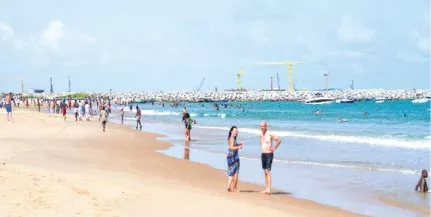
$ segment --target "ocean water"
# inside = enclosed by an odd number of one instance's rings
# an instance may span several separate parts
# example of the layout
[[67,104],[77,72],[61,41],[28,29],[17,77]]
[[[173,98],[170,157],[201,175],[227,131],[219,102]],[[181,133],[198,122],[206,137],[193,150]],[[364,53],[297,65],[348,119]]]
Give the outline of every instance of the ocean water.
[[[219,103],[219,111],[210,103],[186,103],[187,110],[197,122],[192,129],[192,142],[185,148],[181,115],[182,107],[170,107],[167,102],[163,106],[159,104],[138,104],[142,110],[143,120],[143,130],[155,132],[166,135],[165,139],[172,143],[173,147],[162,152],[167,155],[207,164],[218,169],[226,170],[227,136],[229,128],[234,125],[239,128],[239,141],[244,143],[244,148],[240,150],[241,162],[240,180],[260,184],[264,183],[260,160],[259,133],[259,125],[262,120],[267,120],[269,129],[281,137],[282,143],[275,153],[275,160],[273,166],[273,187],[288,192],[293,196],[307,199],[372,216],[426,216],[430,209],[430,195],[415,192],[414,188],[419,178],[422,169],[430,169],[431,142],[430,129],[430,102],[414,103],[410,100],[404,101],[387,101],[379,104],[373,101],[357,102],[350,104],[307,105],[299,102],[235,102],[223,104]],[[126,110],[125,124],[133,125],[133,111]],[[112,121],[118,122],[118,106],[110,117]],[[336,121],[341,118],[347,121],[342,123]],[[312,113],[319,109],[320,114]]]

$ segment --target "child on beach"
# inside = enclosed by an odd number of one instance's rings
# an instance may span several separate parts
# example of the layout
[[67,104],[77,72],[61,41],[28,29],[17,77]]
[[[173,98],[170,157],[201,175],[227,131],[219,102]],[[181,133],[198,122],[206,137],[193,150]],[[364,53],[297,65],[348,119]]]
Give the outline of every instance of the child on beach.
[[426,179],[428,177],[427,170],[422,170],[421,176],[415,188],[416,191],[423,192],[428,192],[429,189],[427,184]]
[[102,127],[104,133],[105,131],[106,126],[108,115],[108,114],[105,109],[105,107],[102,107],[102,110],[100,112],[99,121],[102,121]]

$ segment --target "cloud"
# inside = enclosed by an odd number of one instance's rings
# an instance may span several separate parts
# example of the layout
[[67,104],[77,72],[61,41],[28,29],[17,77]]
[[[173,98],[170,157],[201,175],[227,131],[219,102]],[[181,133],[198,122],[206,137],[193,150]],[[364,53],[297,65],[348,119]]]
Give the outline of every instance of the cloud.
[[54,20],[49,23],[48,28],[43,31],[42,36],[42,42],[49,47],[54,50],[58,50],[59,48],[59,42],[64,36],[64,34],[65,24],[59,20]]
[[100,54],[98,59],[99,63],[103,65],[104,64],[108,63],[108,60],[110,56],[110,53],[108,52],[103,52],[101,55]]
[[79,66],[76,62],[72,61],[67,61],[63,63],[64,66],[70,68],[74,67],[78,67]]
[[375,33],[374,29],[365,27],[361,24],[357,22],[354,22],[351,17],[344,17],[342,21],[341,25],[338,29],[338,36],[341,41],[351,43],[366,43],[370,41],[373,37]]
[[430,61],[430,57],[428,56],[419,55],[415,53],[404,53],[398,52],[396,56],[398,58],[404,61],[417,63],[424,62],[428,62]]
[[259,43],[270,44],[271,40],[269,36],[269,31],[267,26],[269,26],[263,21],[258,21],[254,23],[253,23],[250,28],[250,35],[252,39]]
[[430,39],[429,37],[425,37],[419,34],[420,33],[416,30],[414,30],[412,31],[412,35],[414,39],[415,41],[416,39],[416,43],[417,47],[423,51],[428,52],[430,52]]
[[8,25],[4,23],[0,22],[0,40],[5,41],[11,40],[14,36],[14,32],[11,26]]

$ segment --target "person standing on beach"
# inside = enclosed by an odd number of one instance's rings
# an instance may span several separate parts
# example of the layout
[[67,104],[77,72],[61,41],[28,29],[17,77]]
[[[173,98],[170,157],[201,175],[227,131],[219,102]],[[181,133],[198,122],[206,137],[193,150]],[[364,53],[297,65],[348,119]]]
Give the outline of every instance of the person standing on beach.
[[[260,193],[268,194],[271,194],[271,169],[274,156],[274,152],[279,146],[281,142],[281,139],[276,135],[268,130],[266,121],[262,121],[260,125],[261,132],[260,139],[260,144],[262,151],[261,157],[262,163],[262,169],[264,170],[265,176],[265,190]],[[275,146],[273,146],[273,142],[275,139]]]
[[41,102],[39,97],[37,97],[37,103],[36,101],[38,112],[40,112],[41,106]]
[[6,95],[5,102],[5,108],[7,113],[6,116],[7,120],[9,123],[13,123],[12,114],[12,103],[11,105],[12,98],[12,93],[10,93]]
[[90,121],[90,116],[91,118],[90,113],[90,106],[88,102],[89,101],[85,101],[84,110],[85,108],[85,117],[86,121]]
[[187,113],[186,112],[183,116],[182,120],[185,127],[185,132],[184,130],[185,136],[185,141],[189,141],[191,140],[190,133],[191,128],[190,115]]
[[81,122],[83,119],[85,112],[85,111],[84,107],[81,101],[79,101],[79,105],[77,106],[79,106],[78,111],[79,109],[79,116],[78,120]]
[[141,118],[141,111],[137,105],[136,107],[136,112],[135,116],[136,120],[136,129],[138,129],[138,125],[140,130],[142,129]]
[[105,131],[106,126],[108,115],[108,114],[105,109],[105,107],[102,107],[102,110],[100,112],[99,121],[102,121],[102,127],[104,133]]
[[65,98],[60,104],[60,107],[64,121],[66,122],[66,114],[68,106],[67,106]]
[[124,120],[124,106],[123,104],[120,111],[121,119],[121,124],[123,124]]
[[243,144],[238,144],[237,139],[238,133],[238,129],[236,126],[232,126],[229,132],[228,138],[228,142],[229,150],[227,156],[227,163],[228,167],[227,171],[228,179],[227,191],[239,192],[237,185],[238,185],[238,178],[240,166],[240,161],[238,151],[238,150],[243,148]]

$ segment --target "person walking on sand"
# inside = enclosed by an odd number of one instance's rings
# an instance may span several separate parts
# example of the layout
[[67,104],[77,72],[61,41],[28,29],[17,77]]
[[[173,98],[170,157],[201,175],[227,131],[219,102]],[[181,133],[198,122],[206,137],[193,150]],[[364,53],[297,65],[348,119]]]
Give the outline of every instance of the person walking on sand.
[[37,102],[36,103],[38,112],[40,112],[41,106],[41,102],[39,97],[37,97]]
[[124,122],[124,105],[122,105],[121,108],[120,112],[121,118],[121,124],[125,123]]
[[78,111],[79,109],[79,116],[78,118],[79,122],[82,122],[85,112],[84,106],[80,100],[78,106],[79,106]]
[[84,110],[85,108],[85,117],[86,121],[90,121],[91,116],[90,115],[90,106],[88,102],[89,101],[85,101]]
[[12,114],[12,93],[10,93],[6,95],[5,102],[5,108],[7,113],[6,116],[7,120],[9,123],[13,123]]
[[136,107],[136,112],[135,116],[136,120],[136,129],[138,129],[138,125],[140,130],[142,129],[141,118],[141,111],[137,105]]
[[243,144],[241,143],[240,145],[237,141],[238,132],[238,128],[236,126],[232,126],[229,132],[228,137],[228,144],[229,148],[227,156],[227,164],[228,168],[227,170],[228,180],[227,191],[232,192],[239,192],[238,187],[238,178],[240,166],[240,162],[238,150],[243,148]]
[[67,106],[65,98],[60,104],[60,106],[63,118],[66,123],[66,114],[68,106]]
[[[262,169],[264,170],[265,176],[265,190],[260,193],[268,194],[271,194],[271,169],[274,156],[274,152],[279,146],[281,142],[281,139],[276,135],[272,132],[268,131],[267,125],[267,121],[262,121],[260,125],[261,132],[260,137],[260,144],[262,151],[261,157],[262,163]],[[273,146],[273,142],[275,139],[275,146]]]
[[106,111],[104,106],[103,106],[101,111],[100,112],[99,121],[102,121],[102,126],[103,132],[105,132],[107,120],[108,119],[108,115],[107,111]]

